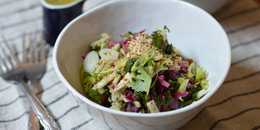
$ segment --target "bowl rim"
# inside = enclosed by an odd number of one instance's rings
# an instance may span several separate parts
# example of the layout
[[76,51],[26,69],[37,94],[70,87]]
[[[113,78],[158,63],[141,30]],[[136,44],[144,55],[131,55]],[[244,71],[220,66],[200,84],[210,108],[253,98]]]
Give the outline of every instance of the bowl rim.
[[[179,3],[185,6],[189,6],[189,8],[193,8],[206,17],[207,17],[213,21],[216,26],[222,33],[225,43],[226,43],[224,48],[228,48],[227,51],[226,60],[225,58],[226,63],[227,63],[223,69],[224,69],[224,73],[220,76],[220,80],[218,80],[215,86],[203,97],[199,100],[192,104],[182,108],[175,110],[165,112],[155,113],[144,114],[138,113],[133,113],[115,110],[105,107],[96,103],[95,103],[86,97],[81,94],[74,88],[69,83],[62,74],[58,66],[57,59],[56,61],[58,48],[59,47],[60,41],[66,31],[70,26],[71,25],[83,17],[96,10],[103,7],[104,6],[109,6],[109,5],[114,3],[128,1],[132,1],[130,0],[114,0],[112,1],[108,1],[91,8],[73,20],[68,24],[66,25],[59,35],[55,43],[53,51],[53,62],[54,68],[58,76],[68,89],[81,100],[89,105],[90,105],[102,111],[117,115],[132,117],[160,117],[173,115],[183,113],[192,110],[192,109],[200,106],[212,97],[221,86],[225,79],[229,71],[231,62],[231,50],[230,43],[228,37],[226,33],[220,24],[208,13],[202,9],[185,1],[173,0],[167,1],[172,2]],[[145,0],[148,1],[150,0]]]

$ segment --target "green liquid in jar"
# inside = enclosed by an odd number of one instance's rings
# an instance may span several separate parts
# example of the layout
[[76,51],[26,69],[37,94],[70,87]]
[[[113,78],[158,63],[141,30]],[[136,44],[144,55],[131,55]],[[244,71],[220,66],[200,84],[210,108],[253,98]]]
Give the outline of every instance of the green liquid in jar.
[[77,0],[44,0],[48,3],[54,5],[65,5],[73,2]]

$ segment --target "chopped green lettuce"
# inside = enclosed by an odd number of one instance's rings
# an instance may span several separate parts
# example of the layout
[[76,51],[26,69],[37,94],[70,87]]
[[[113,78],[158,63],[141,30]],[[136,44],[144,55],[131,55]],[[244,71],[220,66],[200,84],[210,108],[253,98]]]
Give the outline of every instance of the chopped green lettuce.
[[108,40],[106,39],[111,37],[106,33],[102,33],[101,36],[102,38],[91,43],[90,46],[92,47],[97,45],[98,47],[102,46],[100,45],[106,42],[104,41]]
[[[135,72],[139,66],[144,66],[147,62],[153,58],[155,50],[155,48],[153,48],[147,51],[141,56],[140,56],[134,64],[131,69],[132,72]],[[152,51],[152,56],[151,54],[150,58],[148,54],[151,53]]]
[[203,89],[208,89],[209,85],[208,80],[202,79],[204,80],[201,80],[200,84]]
[[195,81],[196,82],[200,81],[204,72],[204,68],[202,67],[201,67],[196,74]]
[[196,72],[196,66],[195,62],[193,62],[189,65],[188,74],[188,78],[191,78],[195,76]]
[[181,84],[182,84],[182,83],[184,80],[184,78],[177,78],[178,83]]
[[127,61],[128,61],[126,55],[123,59],[119,59],[116,64],[116,66],[120,67],[124,67],[126,65]]
[[137,68],[137,72],[140,74],[137,74],[137,75],[130,85],[132,88],[133,89],[137,92],[142,91],[146,92],[147,96],[149,93],[150,87],[152,79],[150,75],[147,73],[143,67],[140,66]]
[[122,39],[123,37],[123,41],[124,41],[133,37],[133,33],[129,31],[126,33],[124,33],[126,34],[122,36],[121,34]]
[[[84,86],[83,84],[85,93],[87,93],[91,98],[91,100],[97,103],[101,102],[100,101],[104,96],[104,95],[99,93],[97,90],[93,89],[92,90],[92,85],[94,85],[96,83],[100,76],[111,73],[113,71],[108,70],[110,71],[107,71],[99,73],[95,73],[91,76],[92,75],[88,74],[89,75],[83,74],[84,81],[83,79]],[[85,73],[87,73],[86,71]]]
[[182,81],[180,86],[178,90],[178,92],[182,93],[182,92],[186,91],[186,88],[188,84],[189,80],[190,79],[186,79]]

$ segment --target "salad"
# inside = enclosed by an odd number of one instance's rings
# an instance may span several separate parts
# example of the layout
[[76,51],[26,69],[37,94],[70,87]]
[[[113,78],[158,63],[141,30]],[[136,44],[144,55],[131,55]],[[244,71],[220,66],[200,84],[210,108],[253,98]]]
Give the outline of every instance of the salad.
[[156,30],[150,35],[146,34],[144,30],[136,33],[128,32],[122,36],[122,40],[118,42],[113,41],[112,36],[110,36],[106,33],[102,33],[100,39],[91,43],[90,46],[91,51],[84,57],[83,55],[84,62],[81,68],[81,81],[87,97],[94,102],[112,109],[129,112],[144,113],[154,113],[175,110],[186,106],[197,101],[206,94],[209,86],[208,80],[206,80],[207,74],[203,67],[199,67],[192,59],[183,59],[181,56],[181,52],[170,44],[167,39],[167,33],[171,32],[165,25],[163,30]]

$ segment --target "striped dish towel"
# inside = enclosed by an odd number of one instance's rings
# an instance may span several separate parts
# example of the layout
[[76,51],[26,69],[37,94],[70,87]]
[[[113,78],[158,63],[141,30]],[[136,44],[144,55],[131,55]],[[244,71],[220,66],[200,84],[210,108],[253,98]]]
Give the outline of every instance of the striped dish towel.
[[[232,52],[232,62],[230,71],[224,83],[214,96],[206,107],[193,119],[179,130],[200,130],[208,129],[212,130],[235,129],[235,130],[242,129],[260,129],[260,80],[260,9],[258,0],[229,0],[227,4],[220,10],[213,15],[224,28],[230,40]],[[106,126],[102,125],[81,109],[75,100],[69,93],[65,85],[63,85],[53,69],[52,58],[52,47],[49,47],[47,59],[47,71],[40,81],[37,96],[52,114],[62,130],[109,130]],[[42,31],[42,8],[39,0],[0,0],[0,33],[5,36],[10,46],[15,49],[20,59],[22,55],[22,33],[24,32],[27,39],[31,32],[38,34]],[[5,82],[0,77],[0,130],[25,130],[27,127],[29,108],[29,103],[24,94],[18,86]],[[84,6],[87,9],[106,0],[88,0]],[[1,38],[0,43],[3,42]]]
[[230,70],[224,83],[223,84],[213,97],[207,106],[192,120],[179,129],[182,130],[251,130],[260,129],[260,58],[260,0],[230,0],[222,9],[213,15],[223,27],[227,34],[230,41],[232,58]]
[[[106,130],[110,129],[101,124],[95,120],[89,115],[84,112],[79,106],[76,101],[69,93],[65,85],[61,82],[56,73],[53,67],[52,58],[52,54],[53,48],[47,45],[46,44],[46,48],[49,48],[47,58],[47,69],[45,74],[41,80],[38,84],[39,88],[38,89],[37,96],[41,101],[44,105],[51,113],[55,118],[55,120],[62,130],[80,130],[78,129],[87,130]],[[22,61],[22,42],[23,32],[25,32],[25,37],[27,41],[29,39],[30,33],[34,33],[40,35],[42,31],[43,27],[42,12],[42,8],[40,0],[0,0],[0,34],[3,34],[7,40],[9,46],[17,52],[20,60]],[[26,130],[28,121],[29,109],[30,104],[22,90],[14,84],[9,83],[5,82],[1,77],[0,80],[0,130]],[[93,6],[99,2],[88,0],[84,8],[89,8]],[[0,44],[4,42],[2,40],[0,37]],[[29,46],[29,42],[26,42],[26,46]]]

